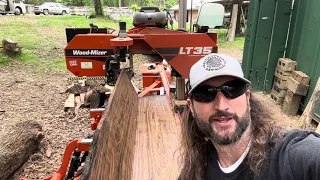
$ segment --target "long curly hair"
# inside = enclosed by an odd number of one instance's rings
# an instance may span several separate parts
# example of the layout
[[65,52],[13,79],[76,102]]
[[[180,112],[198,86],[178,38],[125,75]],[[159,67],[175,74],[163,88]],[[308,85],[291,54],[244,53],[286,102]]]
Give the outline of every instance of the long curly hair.
[[[181,132],[182,130],[181,145],[182,154],[181,156],[183,165],[180,177],[183,180],[189,179],[196,180],[201,180],[203,177],[204,169],[207,164],[207,157],[209,156],[210,148],[215,148],[210,141],[205,140],[205,136],[198,128],[195,121],[190,109],[186,106],[184,113],[182,123]],[[270,123],[270,118],[269,113],[255,97],[251,93],[249,102],[251,107],[250,112],[252,122],[251,123],[252,142],[250,150],[247,156],[248,160],[247,162],[250,168],[253,172],[255,176],[260,176],[261,171],[263,164],[267,163],[268,156],[270,152],[270,143],[275,143],[282,137],[283,133],[282,129],[277,127]]]

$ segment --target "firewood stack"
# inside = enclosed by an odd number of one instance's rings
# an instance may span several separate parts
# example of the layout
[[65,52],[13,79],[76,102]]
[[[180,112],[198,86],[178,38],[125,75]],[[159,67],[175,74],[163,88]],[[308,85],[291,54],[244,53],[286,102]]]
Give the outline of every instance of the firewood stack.
[[81,107],[87,107],[91,109],[105,106],[105,105],[113,87],[107,86],[103,80],[79,80],[79,81],[70,85],[66,91],[66,93],[69,93],[67,100],[66,99],[64,108],[65,112],[70,111],[74,113],[74,115],[77,115],[80,108]]

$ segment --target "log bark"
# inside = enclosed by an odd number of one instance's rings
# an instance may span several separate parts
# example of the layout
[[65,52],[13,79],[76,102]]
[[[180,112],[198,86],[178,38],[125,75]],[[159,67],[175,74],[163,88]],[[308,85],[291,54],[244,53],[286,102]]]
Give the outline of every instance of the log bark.
[[40,124],[34,121],[23,121],[25,122],[20,122],[16,124],[4,131],[0,136],[0,140],[1,144],[0,149],[0,179],[7,179],[20,167],[28,160],[29,156],[35,152],[39,147],[39,145],[44,136],[43,136],[42,132],[42,128]]
[[4,49],[7,50],[13,51],[14,50],[17,48],[17,42],[14,41],[10,39],[5,38],[7,39],[3,39],[2,44]]
[[13,56],[21,54],[21,47],[19,47],[17,46],[17,42],[7,38],[2,40],[3,52],[4,54],[9,56]]

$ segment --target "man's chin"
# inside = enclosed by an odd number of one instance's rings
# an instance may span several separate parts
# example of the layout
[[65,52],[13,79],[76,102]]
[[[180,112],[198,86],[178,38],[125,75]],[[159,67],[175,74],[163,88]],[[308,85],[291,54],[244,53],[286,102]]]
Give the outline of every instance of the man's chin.
[[219,130],[215,129],[213,131],[214,133],[211,137],[213,141],[214,142],[219,145],[228,145],[232,144],[240,139],[237,135],[235,131],[234,127],[230,127],[228,128],[222,129],[220,128]]

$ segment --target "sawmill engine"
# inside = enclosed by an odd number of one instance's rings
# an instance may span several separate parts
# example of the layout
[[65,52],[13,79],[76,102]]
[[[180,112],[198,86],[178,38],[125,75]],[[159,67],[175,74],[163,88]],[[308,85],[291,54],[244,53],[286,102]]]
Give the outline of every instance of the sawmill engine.
[[133,25],[136,27],[158,27],[163,28],[167,26],[168,22],[168,13],[165,11],[160,12],[159,8],[157,7],[142,7],[139,12],[135,12],[133,16]]

